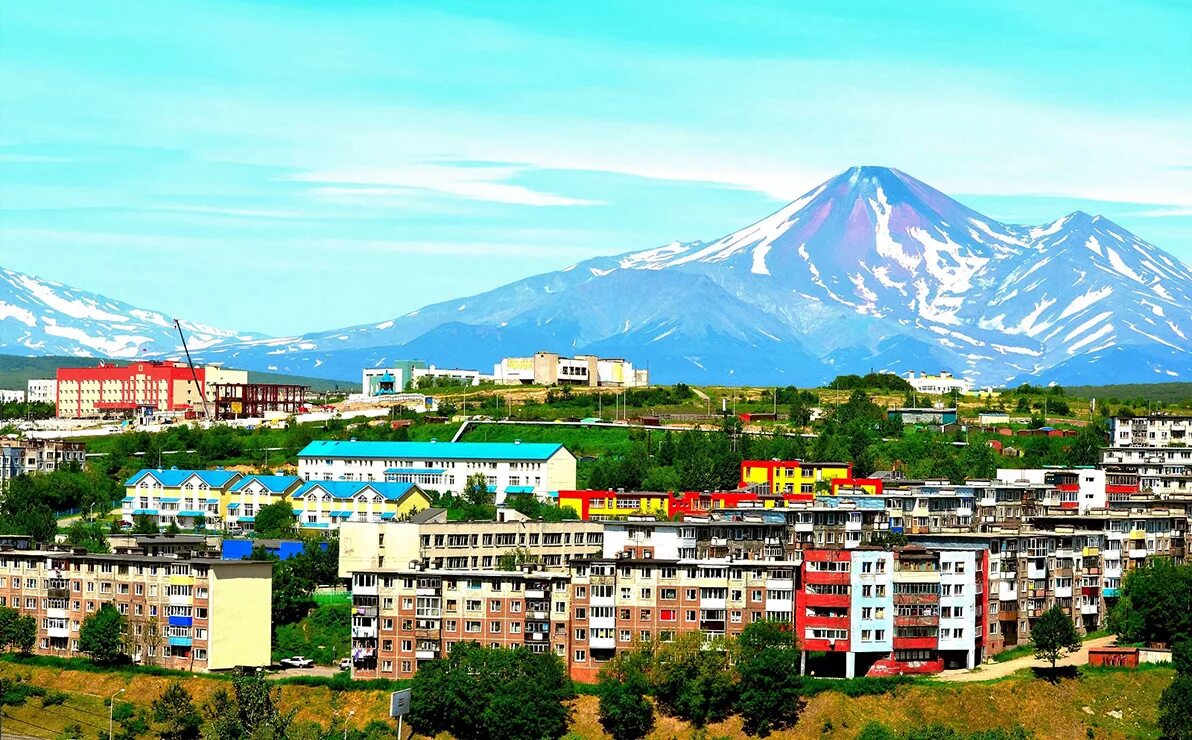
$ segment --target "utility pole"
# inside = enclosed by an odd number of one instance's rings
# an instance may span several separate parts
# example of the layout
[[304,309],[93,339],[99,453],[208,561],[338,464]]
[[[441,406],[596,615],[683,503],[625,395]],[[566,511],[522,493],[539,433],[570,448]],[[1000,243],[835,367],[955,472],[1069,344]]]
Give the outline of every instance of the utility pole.
[[109,701],[109,740],[113,740],[113,735],[114,701],[116,696],[125,692],[125,688],[121,688],[112,695]]

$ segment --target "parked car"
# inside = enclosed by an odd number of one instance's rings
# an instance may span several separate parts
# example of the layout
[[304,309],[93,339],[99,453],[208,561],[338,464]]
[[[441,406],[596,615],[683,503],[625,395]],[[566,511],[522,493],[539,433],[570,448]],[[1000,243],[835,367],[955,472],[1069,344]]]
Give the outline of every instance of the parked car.
[[279,664],[283,667],[288,668],[309,668],[314,666],[314,660],[299,655],[279,660]]
[[339,661],[339,669],[342,671],[350,670],[352,666],[352,662],[351,658],[345,657]]

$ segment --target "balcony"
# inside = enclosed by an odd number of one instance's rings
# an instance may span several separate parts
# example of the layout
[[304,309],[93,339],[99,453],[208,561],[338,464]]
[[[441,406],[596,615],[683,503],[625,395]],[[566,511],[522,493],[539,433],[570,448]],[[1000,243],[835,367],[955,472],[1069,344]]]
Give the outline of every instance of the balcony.
[[1080,613],[1083,615],[1095,615],[1099,614],[1100,610],[1099,604],[1095,602],[1091,603],[1085,603],[1080,608]]
[[437,650],[417,650],[414,657],[418,660],[433,660],[437,658],[438,654]]
[[615,639],[612,637],[603,638],[605,637],[591,637],[589,640],[589,649],[616,649],[616,644]]
[[1145,548],[1140,549],[1138,548],[1130,548],[1128,551],[1128,557],[1132,559],[1146,559],[1148,552]]
[[351,629],[351,634],[353,638],[373,638],[377,637],[377,629],[375,625],[371,626],[353,626]]
[[939,594],[930,593],[922,594],[910,594],[894,593],[892,602],[896,605],[919,605],[938,604],[940,599]]
[[997,615],[998,621],[1009,621],[1016,622],[1018,619],[1018,609],[1016,604],[1007,603],[1000,606]]
[[371,606],[356,606],[352,609],[352,613],[357,616],[370,617],[374,618],[378,616],[378,608],[375,604]]
[[527,589],[525,592],[525,599],[542,599],[546,597],[545,591],[542,589]]
[[939,623],[939,615],[899,616],[895,615],[893,624],[897,627],[919,627],[923,626],[938,627]]
[[1083,557],[1096,557],[1100,555],[1100,549],[1097,547],[1084,547],[1081,552]]

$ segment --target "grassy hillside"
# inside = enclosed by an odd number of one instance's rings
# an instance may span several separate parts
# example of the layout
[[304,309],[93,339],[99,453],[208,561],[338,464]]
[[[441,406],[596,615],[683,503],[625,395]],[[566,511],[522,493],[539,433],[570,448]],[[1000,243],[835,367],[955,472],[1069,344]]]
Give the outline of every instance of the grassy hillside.
[[[29,379],[53,377],[57,367],[92,367],[102,358],[86,358],[67,356],[30,357],[10,355],[0,355],[0,388],[15,389],[25,389]],[[331,380],[298,376],[249,371],[249,382],[309,385],[314,391],[328,391],[339,390],[356,391],[359,385],[357,381],[341,380]],[[112,363],[123,364],[129,360],[107,360]]]
[[1169,383],[1125,384],[1094,386],[1072,386],[1065,388],[1070,394],[1084,398],[1095,398],[1114,403],[1128,401],[1154,401],[1172,404],[1192,405],[1192,383],[1184,382],[1167,382]]
[[[779,740],[806,738],[852,740],[868,722],[875,721],[899,732],[933,723],[964,731],[1022,726],[1040,738],[1157,738],[1157,699],[1175,673],[1168,667],[1147,667],[1141,670],[1083,669],[1082,676],[1053,684],[1022,672],[1002,680],[978,683],[944,683],[924,681],[897,688],[894,694],[850,697],[830,689],[811,697],[799,723],[794,728],[771,735]],[[36,697],[23,706],[6,708],[5,730],[50,738],[69,724],[80,723],[93,732],[106,723],[107,710],[103,698],[124,687],[123,699],[145,707],[162,692],[171,678],[123,672],[98,673],[23,665],[1,661],[0,676],[25,676],[34,684],[69,695],[65,704],[46,706]],[[336,691],[326,687],[284,685],[282,707],[300,707],[298,721],[327,723],[354,710],[348,724],[355,727],[386,718],[389,693],[380,690]],[[573,702],[572,733],[582,738],[607,738],[598,724],[598,698],[583,695]],[[228,686],[226,680],[197,674],[181,679],[199,704],[207,700],[217,688]],[[651,737],[657,740],[697,736],[690,725],[661,716]],[[708,726],[703,737],[743,737],[739,718]]]

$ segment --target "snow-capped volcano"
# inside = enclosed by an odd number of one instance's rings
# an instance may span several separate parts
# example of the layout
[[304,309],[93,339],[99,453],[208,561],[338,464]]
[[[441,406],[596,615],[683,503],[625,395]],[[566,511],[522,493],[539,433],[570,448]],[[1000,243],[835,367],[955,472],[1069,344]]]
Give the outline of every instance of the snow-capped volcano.
[[[847,372],[945,368],[983,384],[998,385],[1025,377],[1044,382],[1134,382],[1192,378],[1192,269],[1108,220],[1078,212],[1038,227],[1011,225],[986,217],[898,170],[859,166],[836,176],[768,217],[716,240],[680,243],[589,260],[559,271],[530,277],[479,295],[435,304],[386,321],[289,338],[215,339],[201,355],[241,367],[338,378],[355,377],[359,368],[417,356],[445,365],[487,368],[500,356],[541,350],[624,356],[650,368],[655,381],[810,384]],[[2,335],[11,347],[9,318]]]
[[[156,311],[147,310],[55,282],[0,268],[0,354],[31,355],[66,355],[120,358],[144,357],[181,351],[173,320]],[[220,342],[250,340],[261,335],[249,332],[238,332],[182,321],[190,349],[201,349]]]

